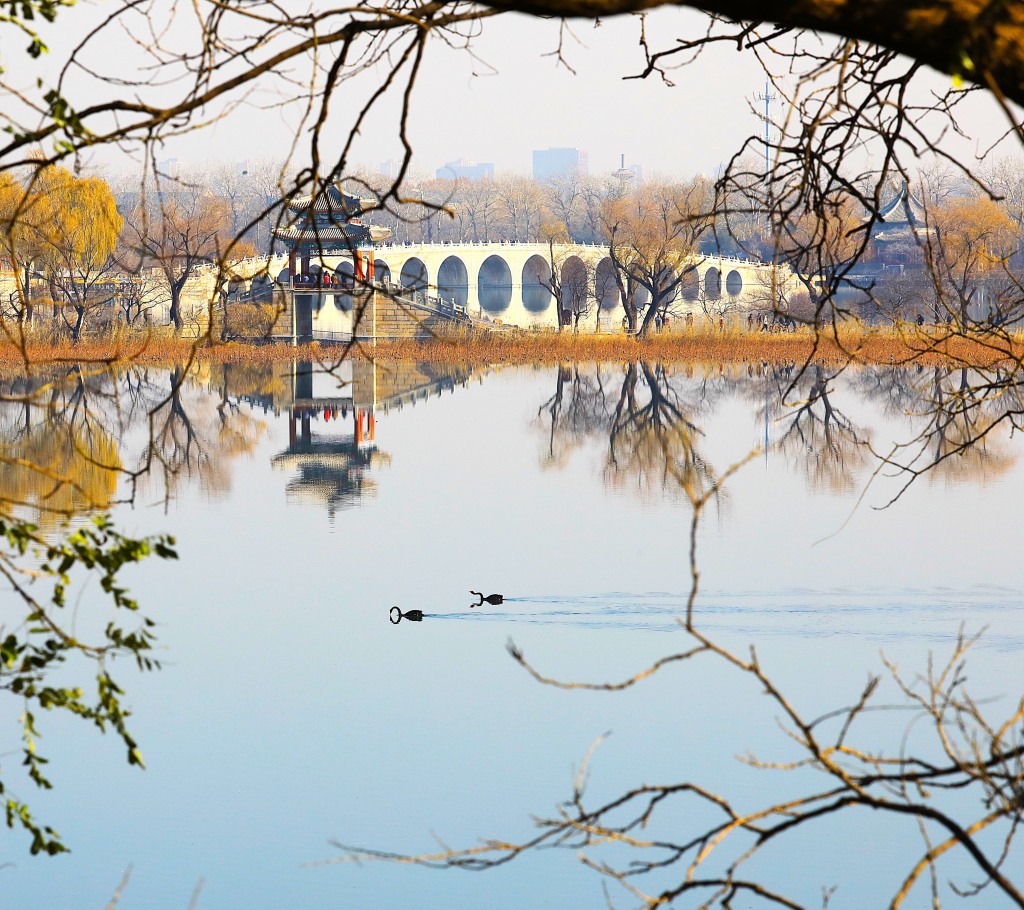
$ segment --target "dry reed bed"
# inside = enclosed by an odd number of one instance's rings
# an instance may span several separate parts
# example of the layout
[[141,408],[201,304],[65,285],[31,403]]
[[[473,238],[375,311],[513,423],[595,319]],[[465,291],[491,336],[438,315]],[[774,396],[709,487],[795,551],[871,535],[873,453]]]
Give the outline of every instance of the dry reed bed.
[[680,332],[640,339],[619,335],[594,335],[503,333],[480,333],[425,341],[380,341],[375,347],[362,343],[349,348],[316,344],[295,347],[286,344],[196,343],[188,340],[153,336],[114,340],[87,340],[77,345],[66,341],[54,344],[32,342],[23,347],[10,343],[0,345],[0,364],[17,365],[28,359],[34,364],[131,361],[153,364],[180,363],[192,358],[208,362],[257,364],[289,361],[296,358],[329,359],[353,353],[389,361],[429,361],[464,364],[523,364],[647,360],[669,362],[801,362],[808,359],[830,363],[918,363],[986,366],[1018,364],[1024,355],[1024,337],[1004,335],[949,336],[919,332],[845,330],[815,334],[808,330],[779,334],[733,332]]

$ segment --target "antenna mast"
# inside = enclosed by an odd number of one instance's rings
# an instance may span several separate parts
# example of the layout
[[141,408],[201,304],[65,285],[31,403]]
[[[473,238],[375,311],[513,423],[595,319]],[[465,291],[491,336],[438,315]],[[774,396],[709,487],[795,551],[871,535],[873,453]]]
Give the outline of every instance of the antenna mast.
[[770,79],[766,77],[764,92],[755,96],[755,101],[764,101],[764,112],[763,116],[764,126],[764,173],[765,195],[765,214],[767,220],[770,210],[770,173],[771,169],[769,153],[770,143],[770,106],[772,101],[778,99],[778,95],[771,91],[771,84]]

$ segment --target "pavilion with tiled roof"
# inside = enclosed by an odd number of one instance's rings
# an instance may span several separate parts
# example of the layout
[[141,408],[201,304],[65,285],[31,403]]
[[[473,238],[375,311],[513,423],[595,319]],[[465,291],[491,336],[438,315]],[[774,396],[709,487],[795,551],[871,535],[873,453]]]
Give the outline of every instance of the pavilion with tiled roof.
[[311,255],[351,253],[354,261],[354,273],[356,281],[373,281],[373,245],[386,241],[391,235],[391,229],[364,224],[360,216],[373,205],[373,200],[363,200],[347,194],[339,186],[329,185],[320,193],[293,198],[288,204],[290,215],[289,223],[274,230],[274,236],[289,245],[289,275],[293,280],[296,275],[296,260],[301,256],[301,274],[309,275]]
[[876,256],[884,261],[891,250],[901,247],[917,247],[932,230],[928,225],[927,212],[923,204],[911,191],[904,180],[892,198],[880,208],[871,231],[871,238],[876,248]]

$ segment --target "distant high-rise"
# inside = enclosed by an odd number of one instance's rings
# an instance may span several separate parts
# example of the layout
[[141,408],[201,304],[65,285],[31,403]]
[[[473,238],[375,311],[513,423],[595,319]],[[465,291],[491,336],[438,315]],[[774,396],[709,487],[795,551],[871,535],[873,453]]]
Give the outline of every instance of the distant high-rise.
[[550,148],[546,150],[533,150],[533,178],[542,181],[553,177],[571,174],[582,176],[588,176],[588,153],[574,148]]
[[493,179],[494,175],[494,164],[485,162],[479,163],[469,160],[461,158],[454,161],[446,162],[444,167],[437,169],[435,174],[437,179],[447,179],[451,180],[460,179],[475,181]]
[[164,159],[157,161],[157,169],[159,176],[174,179],[178,177],[180,171],[178,159],[175,157]]

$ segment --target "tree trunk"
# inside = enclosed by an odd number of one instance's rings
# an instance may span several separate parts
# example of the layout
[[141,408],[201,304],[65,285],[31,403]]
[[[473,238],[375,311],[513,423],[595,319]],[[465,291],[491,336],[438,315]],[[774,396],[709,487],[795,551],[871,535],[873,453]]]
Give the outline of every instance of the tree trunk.
[[616,256],[614,242],[608,247],[608,255],[613,265],[612,274],[624,310],[626,321],[625,327],[627,334],[635,334],[637,322],[637,310],[635,302],[635,283],[629,275],[625,267]]
[[656,318],[663,308],[661,292],[656,288],[652,293],[652,300],[645,314],[643,322],[638,333],[639,336],[645,338],[649,336],[653,330]]
[[174,325],[176,332],[180,332],[183,327],[183,320],[181,314],[180,300],[181,298],[181,287],[177,286],[177,283],[171,283],[170,288],[170,293],[171,299],[169,313],[170,322]]
[[81,338],[85,314],[85,306],[76,305],[74,308],[77,318],[72,330],[72,339],[73,343],[78,344]]
[[638,313],[635,300],[636,292],[636,285],[634,281],[627,277],[626,284],[624,284],[617,268],[614,273],[615,279],[620,295],[627,322],[626,328],[627,334],[635,334],[637,330]]

